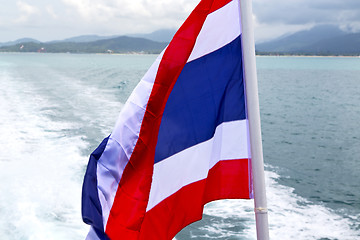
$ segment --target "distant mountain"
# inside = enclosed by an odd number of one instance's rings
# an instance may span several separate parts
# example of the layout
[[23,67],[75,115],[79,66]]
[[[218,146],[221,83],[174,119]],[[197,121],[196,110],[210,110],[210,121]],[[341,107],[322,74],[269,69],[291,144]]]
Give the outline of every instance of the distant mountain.
[[148,39],[153,41],[162,42],[170,42],[176,32],[176,29],[161,29],[148,34],[133,34],[128,36],[134,37],[138,37]]
[[6,46],[10,46],[22,43],[30,42],[39,43],[41,42],[35,39],[29,38],[22,38],[14,41],[12,41],[2,43],[0,43],[0,47]]
[[[35,39],[29,38],[24,38],[9,42],[4,43],[0,43],[0,52],[52,52],[56,53],[60,52],[81,53],[104,53],[108,52],[121,53],[137,52],[152,53],[159,53],[164,49],[175,33],[175,30],[168,29],[164,29],[148,34],[136,34],[131,36],[109,36],[87,35],[79,36],[62,40],[43,43]],[[256,47],[257,54],[293,54],[316,55],[360,55],[360,33],[347,33],[334,26],[328,25],[321,25],[305,31],[300,31],[296,33],[273,40],[265,43],[257,44]]]
[[310,45],[303,49],[298,50],[297,52],[305,54],[329,55],[356,55],[360,56],[360,33],[351,33],[340,36],[322,40]]
[[82,36],[78,36],[70,38],[69,38],[62,40],[57,40],[49,42],[47,43],[64,42],[78,42],[76,43],[83,42],[91,42],[96,41],[109,39],[118,37],[120,36],[107,36],[89,35],[80,35]]
[[[338,29],[338,27],[330,25],[321,25],[313,28],[309,30],[302,31],[283,37],[265,43],[257,44],[256,47],[257,52],[274,53],[308,53],[308,54],[321,52],[331,54],[348,54],[352,51],[348,50],[342,53],[341,49],[343,44],[347,43],[348,45],[352,41],[347,41],[347,38],[351,36],[352,39],[357,37]],[[338,44],[334,49],[334,46],[330,46],[334,39],[340,40],[346,42],[342,43],[338,42]],[[351,49],[355,49],[360,45],[353,45]]]
[[[80,47],[72,43],[89,43],[96,42],[104,40],[109,40],[117,38],[123,38],[121,42],[125,40],[124,36],[115,35],[111,36],[87,35],[81,35],[61,40],[57,40],[46,42],[41,42],[35,39],[29,38],[24,38],[13,41],[5,42],[0,44],[1,51],[15,51],[19,51],[20,46],[16,46],[22,43],[31,43],[27,45],[27,51],[33,51],[41,45],[46,46],[48,50],[54,51],[61,48],[62,49],[65,45],[70,47],[70,52],[77,51],[83,51],[85,45],[90,48],[85,51],[94,51],[95,47],[88,44],[83,45]],[[170,42],[176,31],[175,29],[162,29],[146,34],[133,34],[127,35],[127,37],[148,40],[158,43],[152,43],[156,50],[155,52],[159,51],[158,47],[155,47],[155,45],[161,43],[160,46]],[[146,48],[152,44],[146,43],[144,51],[148,51],[151,50]],[[134,43],[130,43],[129,49],[134,47]],[[20,51],[25,51],[24,47]],[[134,49],[140,49],[138,46]],[[124,46],[123,50],[127,48]],[[105,47],[106,44],[101,46]],[[104,49],[98,49],[99,51]],[[57,47],[53,46],[57,45]]]
[[[176,31],[175,29],[162,29],[150,33],[144,34],[133,34],[125,35],[129,37],[142,38],[157,42],[170,42]],[[47,43],[64,42],[74,42],[78,43],[83,42],[92,42],[102,40],[110,39],[118,37],[121,37],[118,35],[109,36],[89,35],[80,35],[82,36],[78,36],[61,40],[57,40],[49,42]]]
[[128,53],[132,52],[155,53],[159,53],[166,47],[166,43],[162,43],[153,41],[147,39],[130,37],[124,36],[114,38],[101,40],[89,42],[51,42],[47,43],[31,42],[18,44],[11,46],[6,46],[0,47],[0,51],[5,52],[45,52],[58,53],[62,52],[79,53]]

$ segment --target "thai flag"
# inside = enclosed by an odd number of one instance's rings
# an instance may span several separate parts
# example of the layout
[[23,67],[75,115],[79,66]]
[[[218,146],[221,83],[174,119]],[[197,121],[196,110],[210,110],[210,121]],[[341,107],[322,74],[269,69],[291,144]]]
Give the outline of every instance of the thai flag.
[[141,80],[125,104],[120,114],[114,130],[91,155],[83,184],[82,213],[84,222],[92,226],[87,239],[171,239],[185,226],[202,218],[203,205],[214,200],[230,198],[252,198],[252,190],[249,137],[243,74],[239,0],[202,0],[177,32],[170,43]]

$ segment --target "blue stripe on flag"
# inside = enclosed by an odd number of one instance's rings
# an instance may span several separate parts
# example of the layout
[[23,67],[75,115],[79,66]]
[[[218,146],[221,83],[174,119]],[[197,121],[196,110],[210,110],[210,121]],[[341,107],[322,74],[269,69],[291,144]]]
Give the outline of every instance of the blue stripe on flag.
[[214,134],[216,128],[220,123],[236,120],[246,119],[244,88],[242,73],[242,63],[241,38],[240,36],[228,44],[213,52],[186,64],[177,80],[166,104],[160,127],[156,149],[155,158],[156,163],[174,154],[194,145],[210,139]]
[[98,161],[103,153],[107,144],[109,137],[106,137],[101,143],[94,151],[91,155],[89,161],[85,175],[84,180],[82,192],[82,217],[84,222],[92,226],[100,239],[105,239],[103,222],[102,209],[98,195],[97,180],[97,165]]

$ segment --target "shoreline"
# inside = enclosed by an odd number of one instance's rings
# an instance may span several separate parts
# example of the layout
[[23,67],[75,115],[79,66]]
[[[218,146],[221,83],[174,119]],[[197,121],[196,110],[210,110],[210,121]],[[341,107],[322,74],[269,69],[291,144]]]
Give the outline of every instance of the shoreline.
[[[116,53],[90,53],[82,52],[84,53],[64,52],[14,52],[0,51],[0,54],[67,54],[80,55],[84,54],[101,55],[159,55],[160,53],[156,53],[136,52]],[[360,55],[307,55],[293,54],[295,55],[289,54],[283,54],[279,55],[269,54],[256,54],[256,57],[299,57],[320,58],[326,57],[333,58],[360,58]]]
[[294,55],[287,54],[281,55],[277,55],[267,54],[269,55],[261,54],[256,54],[256,57],[312,57],[310,58],[315,57],[326,57],[333,58],[331,57],[337,58],[335,57],[344,58],[360,58],[360,55],[296,55],[298,54]]
[[85,53],[63,52],[4,52],[0,51],[0,54],[36,54],[40,55],[45,54],[59,54],[78,55],[83,55],[87,54],[92,55],[158,55],[161,53],[150,53],[138,52],[120,53],[89,53],[83,52]]

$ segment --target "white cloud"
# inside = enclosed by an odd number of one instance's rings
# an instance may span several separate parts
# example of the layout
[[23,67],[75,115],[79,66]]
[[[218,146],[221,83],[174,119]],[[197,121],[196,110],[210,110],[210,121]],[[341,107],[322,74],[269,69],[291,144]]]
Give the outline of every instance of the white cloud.
[[[30,36],[44,40],[51,40],[85,34],[114,35],[149,32],[164,28],[178,28],[200,0],[50,0],[25,0],[7,1],[3,0],[0,9],[0,26],[3,33],[1,37],[9,41],[17,37]],[[306,29],[317,24],[335,24],[346,30],[360,31],[360,0],[354,0],[270,0],[253,0],[253,10],[256,17],[255,36],[257,40],[263,40],[279,36],[285,33]]]
[[27,3],[22,1],[18,1],[16,4],[20,13],[20,17],[19,17],[14,21],[17,23],[23,23],[28,21],[31,16],[39,13],[39,9],[38,8]]
[[148,31],[147,32],[161,28],[177,28],[188,15],[198,2],[198,0],[158,0],[154,1],[146,0],[105,0],[101,1],[93,0],[62,0],[66,7],[67,13],[74,17],[79,16],[81,24],[90,24],[94,27],[98,27],[102,26],[103,31],[111,30],[116,31],[113,33],[131,33]]
[[49,15],[54,19],[58,19],[59,18],[58,14],[56,14],[53,7],[49,5],[47,7],[46,5],[46,10]]
[[110,10],[103,1],[81,0],[63,0],[64,4],[70,7],[69,11],[74,11],[75,15],[78,14],[84,19],[89,21],[90,20],[95,19],[98,21],[103,21],[107,19],[111,18],[111,14],[109,15]]
[[75,9],[83,18],[88,20],[93,19],[96,17],[100,17],[100,21],[115,17],[132,18],[158,18],[164,16],[175,18],[179,16],[187,15],[195,6],[198,0],[158,0],[154,1],[146,0],[105,0],[101,1],[95,0],[61,0],[64,4]]

